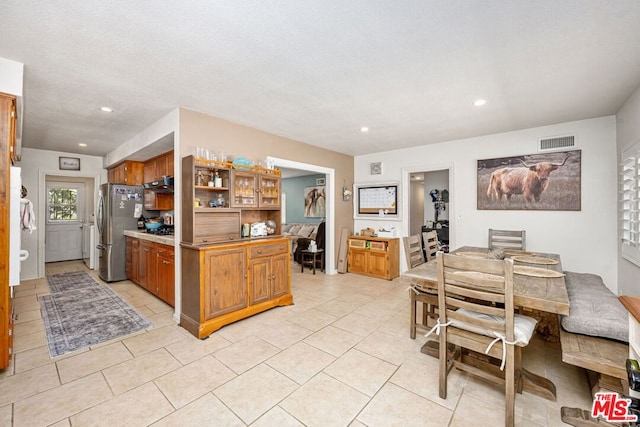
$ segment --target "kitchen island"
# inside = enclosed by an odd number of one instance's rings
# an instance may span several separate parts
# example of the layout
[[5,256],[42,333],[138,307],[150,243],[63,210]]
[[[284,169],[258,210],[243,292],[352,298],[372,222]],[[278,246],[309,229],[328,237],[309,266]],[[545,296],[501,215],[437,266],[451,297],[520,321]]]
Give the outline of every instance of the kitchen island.
[[181,243],[182,255],[182,301],[180,325],[198,338],[205,338],[215,331],[226,325],[277,306],[289,305],[293,303],[291,289],[289,239],[280,236],[249,239],[216,244],[202,245]]
[[173,235],[156,235],[134,230],[124,230],[126,241],[126,252],[125,269],[127,278],[161,299],[173,307],[175,306],[175,240]]

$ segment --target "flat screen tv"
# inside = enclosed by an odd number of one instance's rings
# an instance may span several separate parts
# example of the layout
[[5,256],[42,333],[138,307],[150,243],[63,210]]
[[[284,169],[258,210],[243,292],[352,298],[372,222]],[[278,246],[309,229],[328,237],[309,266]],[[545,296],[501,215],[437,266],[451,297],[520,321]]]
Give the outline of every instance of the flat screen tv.
[[373,214],[378,215],[381,211],[386,215],[398,215],[398,185],[386,185],[372,186],[360,186],[357,193],[358,215],[368,215]]

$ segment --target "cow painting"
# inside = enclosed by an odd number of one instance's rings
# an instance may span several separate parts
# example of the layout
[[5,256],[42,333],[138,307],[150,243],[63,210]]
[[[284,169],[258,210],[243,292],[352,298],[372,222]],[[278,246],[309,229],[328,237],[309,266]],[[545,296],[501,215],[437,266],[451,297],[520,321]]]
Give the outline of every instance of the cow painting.
[[570,152],[519,156],[509,158],[478,161],[478,209],[527,209],[550,210],[580,210],[580,150]]

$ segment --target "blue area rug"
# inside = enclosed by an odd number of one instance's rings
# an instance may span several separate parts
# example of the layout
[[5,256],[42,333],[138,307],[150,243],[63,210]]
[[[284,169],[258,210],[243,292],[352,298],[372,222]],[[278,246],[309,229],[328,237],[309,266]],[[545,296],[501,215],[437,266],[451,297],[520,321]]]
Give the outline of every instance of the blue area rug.
[[152,327],[151,323],[106,285],[97,284],[86,272],[74,272],[47,276],[52,293],[39,297],[49,350],[51,357],[55,357]]

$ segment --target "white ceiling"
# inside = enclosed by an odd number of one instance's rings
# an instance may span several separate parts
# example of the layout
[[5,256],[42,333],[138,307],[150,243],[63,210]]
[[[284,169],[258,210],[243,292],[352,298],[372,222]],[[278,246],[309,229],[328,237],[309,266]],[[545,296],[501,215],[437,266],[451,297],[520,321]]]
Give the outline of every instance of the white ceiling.
[[[640,83],[640,2],[636,0],[513,0],[509,1],[415,0],[256,0],[106,1],[48,2],[25,0],[3,2],[0,29],[0,56],[25,64],[23,146],[103,156],[176,107],[180,106],[351,155],[357,155],[593,117],[614,114]],[[488,104],[480,109],[471,105],[476,98],[486,98]],[[116,109],[108,115],[98,110],[104,104]],[[368,134],[359,133],[361,125],[371,128]]]

